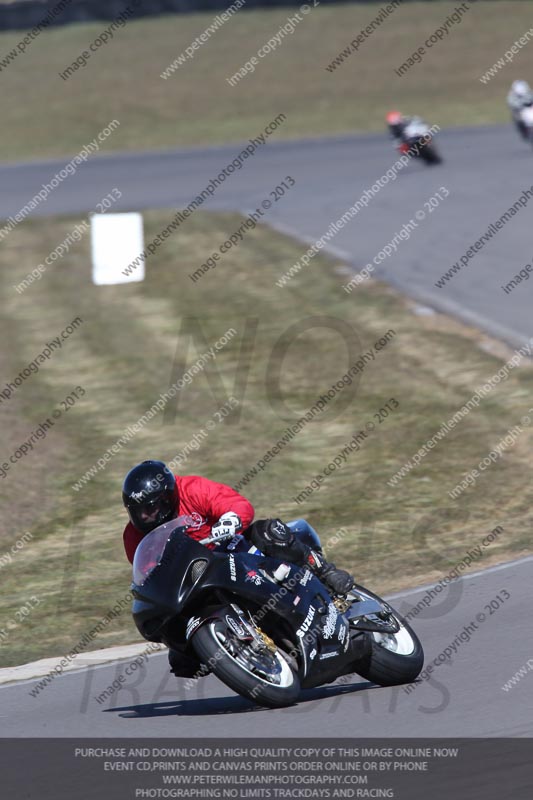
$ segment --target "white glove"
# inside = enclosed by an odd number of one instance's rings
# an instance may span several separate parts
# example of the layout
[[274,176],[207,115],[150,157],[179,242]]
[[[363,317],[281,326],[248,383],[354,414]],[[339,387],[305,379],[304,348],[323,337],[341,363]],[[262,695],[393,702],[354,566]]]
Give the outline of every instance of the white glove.
[[242,523],[239,517],[236,513],[230,511],[225,513],[211,529],[211,536],[218,537],[228,534],[234,535],[235,534],[242,530]]

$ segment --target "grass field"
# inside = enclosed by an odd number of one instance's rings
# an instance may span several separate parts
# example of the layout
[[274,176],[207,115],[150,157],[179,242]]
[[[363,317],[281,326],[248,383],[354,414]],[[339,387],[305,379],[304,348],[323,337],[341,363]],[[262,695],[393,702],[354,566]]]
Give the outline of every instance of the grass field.
[[[2,90],[2,160],[37,159],[76,153],[113,119],[118,118],[122,127],[106,141],[105,151],[159,148],[246,140],[278,113],[285,112],[288,118],[281,136],[293,137],[382,129],[385,112],[394,106],[443,126],[507,122],[505,95],[514,77],[533,78],[533,42],[527,45],[485,86],[478,80],[531,25],[530,5],[522,2],[479,2],[424,57],[401,78],[393,72],[442,24],[457,4],[452,2],[415,3],[402,5],[332,73],[325,68],[379,12],[379,5],[342,5],[315,8],[296,25],[293,33],[285,35],[276,50],[260,60],[254,72],[232,87],[226,81],[264,45],[298,9],[240,11],[215,33],[166,81],[159,75],[211,24],[214,14],[179,15],[134,21],[115,31],[113,40],[92,54],[86,66],[65,81],[59,76],[110,23],[70,25],[43,32],[26,50],[0,71]],[[22,37],[22,33],[0,33],[0,63]]]
[[[386,481],[502,364],[506,353],[487,352],[477,333],[441,316],[419,316],[388,288],[369,282],[348,296],[330,262],[318,256],[284,289],[274,283],[303,253],[298,243],[263,228],[248,233],[244,242],[195,284],[187,277],[241,222],[235,215],[209,215],[199,211],[149,262],[145,283],[102,288],[91,285],[88,236],[20,295],[14,288],[72,229],[78,219],[36,220],[23,223],[8,236],[0,252],[0,283],[4,303],[0,331],[4,342],[1,391],[76,317],[83,319],[66,341],[0,405],[2,464],[78,385],[86,392],[1,480],[0,558],[29,530],[33,537],[7,565],[1,558],[1,665],[67,652],[127,591],[131,572],[122,550],[121,533],[126,518],[119,498],[125,471],[145,456],[173,460],[224,403],[224,392],[214,395],[210,381],[218,371],[226,393],[241,401],[239,423],[218,422],[178,470],[235,484],[284,433],[288,422],[278,416],[276,383],[266,379],[267,367],[279,337],[294,323],[319,315],[351,325],[366,352],[390,329],[389,342],[365,368],[353,397],[347,388],[243,489],[260,516],[275,513],[287,519],[305,515],[321,532],[325,542],[342,527],[347,533],[327,553],[379,592],[442,576],[492,528],[502,524],[505,533],[484,554],[483,564],[528,551],[532,517],[529,485],[533,436],[528,432],[456,502],[446,494],[519,420],[531,404],[533,369],[519,367],[393,490]],[[296,419],[350,367],[343,338],[333,330],[312,327],[290,345],[281,370],[281,392]],[[179,401],[152,420],[78,493],[71,487],[175,380],[179,361],[185,368],[232,326],[238,333],[179,396]],[[374,419],[376,430],[303,504],[293,500],[365,424]],[[91,649],[139,639],[127,612],[97,637]],[[146,240],[161,230],[174,212],[145,214]],[[392,397],[400,405],[380,424],[373,416]],[[16,621],[31,594],[41,602],[26,618]]]

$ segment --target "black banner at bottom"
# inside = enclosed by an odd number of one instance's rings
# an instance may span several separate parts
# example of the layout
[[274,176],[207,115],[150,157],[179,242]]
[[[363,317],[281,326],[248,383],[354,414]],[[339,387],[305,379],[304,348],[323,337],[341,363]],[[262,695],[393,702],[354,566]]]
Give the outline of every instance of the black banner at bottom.
[[0,740],[2,796],[13,800],[134,800],[166,798],[295,798],[394,798],[404,800],[529,800],[533,797],[533,740],[529,739],[234,739],[35,739]]

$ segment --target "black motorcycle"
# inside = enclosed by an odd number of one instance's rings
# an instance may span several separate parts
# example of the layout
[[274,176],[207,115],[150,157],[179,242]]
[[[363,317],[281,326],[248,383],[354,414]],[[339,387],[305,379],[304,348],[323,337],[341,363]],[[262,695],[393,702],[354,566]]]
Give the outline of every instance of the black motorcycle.
[[[354,672],[376,684],[387,686],[415,681],[423,666],[423,651],[419,640],[406,621],[385,601],[357,584],[345,597],[332,596],[325,587],[308,569],[265,556],[242,536],[211,537],[198,542],[185,534],[192,520],[182,516],[155,529],[140,542],[135,555],[133,567],[133,618],[140,633],[147,641],[162,642],[170,648],[185,648],[202,662],[197,677],[211,672],[237,693],[267,707],[283,707],[297,700],[300,690],[333,682],[340,676]],[[212,550],[203,545],[217,543]]]

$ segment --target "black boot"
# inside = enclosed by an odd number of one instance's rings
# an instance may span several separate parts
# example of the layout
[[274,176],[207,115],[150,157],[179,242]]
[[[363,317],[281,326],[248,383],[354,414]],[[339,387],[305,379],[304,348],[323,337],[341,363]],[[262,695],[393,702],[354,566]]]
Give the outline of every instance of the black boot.
[[208,674],[210,670],[206,667],[197,659],[187,654],[182,649],[169,649],[168,655],[170,670],[176,677],[189,678],[198,678]]

